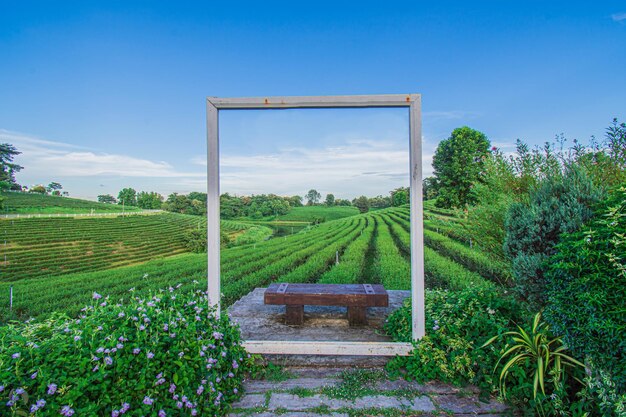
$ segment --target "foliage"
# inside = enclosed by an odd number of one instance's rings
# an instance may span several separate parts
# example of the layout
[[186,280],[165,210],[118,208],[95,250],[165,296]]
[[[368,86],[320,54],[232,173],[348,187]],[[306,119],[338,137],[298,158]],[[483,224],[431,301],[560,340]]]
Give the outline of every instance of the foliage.
[[369,211],[370,205],[369,199],[365,196],[360,196],[353,201],[353,205],[358,208],[361,213],[365,213]]
[[438,197],[438,188],[437,179],[434,177],[425,177],[422,185],[423,189],[422,191],[424,200],[432,200]]
[[305,196],[305,198],[307,201],[307,205],[314,205],[318,203],[321,198],[321,194],[316,190],[314,189],[310,189]]
[[359,214],[359,210],[354,207],[348,206],[342,206],[336,205],[331,207],[316,205],[318,206],[311,206],[295,207],[285,214],[277,216],[274,220],[281,222],[284,221],[291,221],[316,223],[321,223],[325,221],[330,221],[352,216]]
[[504,245],[505,254],[512,260],[512,271],[515,281],[515,290],[520,297],[526,300],[537,310],[543,307],[546,301],[545,280],[545,262],[549,256],[553,254],[560,234],[576,231],[582,223],[592,216],[591,206],[601,198],[602,190],[595,186],[583,170],[576,166],[570,166],[562,178],[546,178],[539,187],[531,191],[528,204],[516,203],[511,206],[505,222],[506,235]]
[[[195,229],[191,229],[186,232],[183,237],[185,246],[190,252],[197,253],[207,253],[207,232],[205,228],[201,229],[197,228]],[[220,231],[220,238],[221,244],[228,244],[229,242],[228,237],[224,231]]]
[[[501,368],[499,377],[500,393],[503,397],[524,406],[528,403],[538,415],[566,415],[570,408],[568,391],[582,383],[577,377],[582,377],[584,365],[566,353],[567,350],[560,337],[551,337],[546,323],[541,321],[541,313],[536,313],[530,332],[519,326],[517,331],[509,331],[502,335],[497,335],[485,343],[485,347],[501,338],[509,340],[496,366],[496,370],[505,361]],[[508,380],[513,380],[516,386],[515,392],[511,395],[506,389]]]
[[47,189],[43,185],[37,184],[39,185],[35,185],[30,188],[29,192],[34,193],[41,194],[45,194],[47,193]]
[[112,195],[108,194],[103,194],[105,195],[98,195],[97,199],[99,200],[97,201],[103,203],[108,204],[116,204],[117,202],[117,200]]
[[595,208],[593,219],[578,231],[563,236],[549,260],[546,275],[548,296],[546,312],[546,319],[558,333],[564,335],[564,341],[577,356],[587,358],[606,375],[610,375],[620,393],[626,392],[626,313],[624,307],[626,296],[626,185],[616,189]]
[[128,302],[116,304],[94,292],[92,305],[85,308],[79,319],[72,320],[60,314],[45,321],[3,326],[0,330],[0,400],[9,407],[11,415],[19,415],[22,410],[44,416],[75,415],[180,415],[182,409],[187,409],[190,415],[222,415],[228,408],[228,403],[239,397],[243,375],[251,367],[251,360],[241,345],[238,329],[229,322],[226,315],[216,320],[213,310],[207,308],[208,298],[200,291],[187,295],[179,295],[171,286],[169,291],[161,291],[146,299],[130,296]]
[[[405,358],[399,357],[391,361],[388,367],[390,371],[398,371],[403,368],[407,370],[407,377],[422,382],[434,380],[459,385],[469,383],[475,384],[486,393],[491,392],[497,384],[493,377],[493,366],[498,361],[499,352],[497,347],[480,348],[493,334],[504,334],[512,322],[520,321],[522,312],[518,303],[511,297],[492,287],[477,289],[468,287],[459,291],[427,290],[425,296],[425,314],[427,334],[417,342],[411,356]],[[411,342],[411,304],[407,302],[402,308],[392,313],[385,324],[385,331],[396,341]]]
[[150,192],[142,191],[137,194],[137,206],[143,209],[160,209],[162,205],[163,201],[163,196],[155,192]]
[[438,194],[437,201],[437,207],[462,207],[469,204],[473,204],[475,200],[471,193],[471,189],[474,183],[479,182],[483,170],[484,160],[488,153],[490,143],[485,134],[465,126],[454,130],[449,138],[440,142],[433,157],[433,165]]
[[283,197],[272,194],[267,194],[239,197],[226,193],[220,196],[220,210],[221,218],[228,219],[246,217],[257,219],[270,216],[278,216],[288,214],[292,206],[302,206],[301,199],[299,196],[293,197]]
[[62,189],[63,187],[60,183],[56,182],[51,182],[47,187],[48,192],[58,191]]
[[177,193],[171,193],[168,197],[166,201],[162,203],[161,209],[176,213],[200,216],[206,216],[206,202],[199,199],[194,199],[184,195],[180,195]]
[[406,187],[401,187],[391,191],[391,205],[395,207],[402,206],[409,203],[409,189]]
[[123,188],[118,194],[117,201],[118,199],[118,204],[122,205],[131,206],[137,206],[137,198],[136,191],[132,188]]
[[334,206],[335,204],[335,197],[334,195],[329,193],[330,194],[327,194],[325,201],[325,205],[328,206]]
[[13,163],[14,157],[21,154],[12,144],[6,143],[0,143],[0,181],[5,181],[11,184],[15,184],[15,173],[20,171],[24,168],[17,164]]

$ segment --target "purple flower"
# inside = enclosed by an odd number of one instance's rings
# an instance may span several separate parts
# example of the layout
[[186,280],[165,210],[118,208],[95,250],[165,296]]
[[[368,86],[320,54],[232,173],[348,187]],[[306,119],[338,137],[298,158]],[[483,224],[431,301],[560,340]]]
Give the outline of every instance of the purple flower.
[[182,409],[183,405],[183,403],[179,401],[178,400],[176,404],[177,408]]
[[102,298],[102,296],[96,292],[93,292],[93,299],[97,299],[95,300]]
[[41,399],[37,400],[36,404],[39,409],[43,408],[46,404],[46,401],[44,399]]
[[198,415],[197,414],[197,410],[196,409],[192,409],[191,411],[191,415],[194,416]]
[[122,343],[118,343],[116,346],[118,349],[122,349],[124,346]]
[[35,379],[37,377],[38,373],[39,372],[34,372],[30,377],[31,379]]
[[223,338],[223,334],[218,332],[214,332],[213,335],[213,337],[217,340],[221,340]]
[[143,400],[143,403],[147,405],[152,405],[154,400],[147,396],[145,396]]
[[60,411],[60,412],[63,416],[68,417],[72,416],[74,414],[74,410],[68,405],[64,405]]
[[1,385],[0,386],[0,392],[3,392],[5,388],[5,386]]
[[201,395],[204,391],[204,386],[200,385],[197,390],[197,392],[196,390],[197,395]]
[[148,359],[152,359],[154,357],[154,353],[150,352],[147,352],[147,357]]
[[232,365],[233,369],[238,369],[239,366],[236,360],[233,360]]
[[169,388],[169,392],[172,393],[174,393],[176,389],[176,385],[172,383]]
[[140,331],[144,331],[146,327],[144,325],[140,325],[139,329]]
[[78,341],[81,340],[81,337],[77,335],[77,336],[74,337],[74,341]]
[[113,410],[111,414],[111,417],[119,417],[120,413],[121,412],[117,410]]
[[57,385],[53,383],[52,383],[50,384],[49,384],[47,388],[48,388],[47,393],[48,395],[52,395],[56,393],[57,389]]
[[15,352],[12,356],[13,359],[16,359],[20,357],[20,353],[18,351],[16,354]]
[[111,357],[107,356],[104,359],[105,364],[108,365],[112,365],[113,361]]
[[166,417],[166,413],[165,411],[161,409],[160,411],[159,409],[158,416],[161,417]]
[[439,325],[435,325],[434,327],[433,325],[433,330],[436,331],[440,328]]
[[138,348],[134,348],[132,352],[132,353],[136,355],[140,353],[140,349]]
[[92,372],[97,372],[99,370],[99,366],[97,364],[92,370]]
[[118,314],[119,319],[120,318],[121,318],[125,317],[125,313],[121,312]]
[[20,395],[24,393],[26,391],[22,388],[18,388],[15,390],[15,394]]
[[165,379],[163,378],[161,378],[156,381],[156,385],[163,385],[161,384],[165,383]]
[[233,391],[234,394],[237,394],[238,393],[238,389],[236,388],[234,388]]
[[168,331],[169,327],[167,323],[165,325],[164,323],[163,329],[164,331]]
[[130,407],[129,403],[123,403],[122,406],[121,410],[122,414],[129,410],[130,408]]

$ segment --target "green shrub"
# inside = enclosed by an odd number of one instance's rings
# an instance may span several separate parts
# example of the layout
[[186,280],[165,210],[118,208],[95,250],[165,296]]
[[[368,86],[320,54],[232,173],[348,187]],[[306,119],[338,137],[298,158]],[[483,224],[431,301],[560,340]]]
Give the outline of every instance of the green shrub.
[[[492,375],[500,353],[496,346],[480,347],[493,335],[505,333],[511,326],[513,321],[520,320],[521,306],[509,296],[493,288],[468,288],[462,291],[426,290],[426,335],[416,343],[412,356],[395,358],[389,365],[390,371],[406,369],[408,377],[421,382],[436,380],[447,383],[458,384],[473,383],[480,387],[485,393],[494,390],[498,382]],[[386,332],[396,341],[411,342],[411,315],[409,303],[390,315],[385,325]]]
[[593,364],[611,377],[615,383],[618,392],[626,393],[626,312],[624,308],[626,297],[626,185],[612,192],[596,209],[594,218],[579,231],[563,236],[554,254],[549,260],[549,268],[546,275],[549,298],[545,315],[555,331],[564,335],[564,342],[580,357],[585,357],[592,360]]
[[529,302],[535,310],[540,310],[545,304],[546,299],[545,282],[545,260],[554,253],[554,247],[558,242],[560,234],[575,231],[593,215],[591,207],[601,199],[602,191],[594,185],[583,169],[571,165],[562,178],[548,178],[537,188],[531,191],[529,204],[516,203],[511,206],[505,222],[506,235],[503,249],[512,262],[512,271],[515,281],[514,288],[518,295]]
[[240,344],[238,329],[229,322],[226,316],[216,320],[213,310],[207,308],[207,297],[200,291],[182,296],[171,288],[144,299],[132,297],[125,304],[114,304],[94,293],[94,304],[83,309],[79,319],[74,320],[62,315],[57,315],[45,321],[3,326],[0,331],[0,401],[4,410],[1,415],[25,415],[30,412],[43,416],[73,415],[126,416],[221,415],[228,409],[228,403],[238,397],[244,372],[252,362]]

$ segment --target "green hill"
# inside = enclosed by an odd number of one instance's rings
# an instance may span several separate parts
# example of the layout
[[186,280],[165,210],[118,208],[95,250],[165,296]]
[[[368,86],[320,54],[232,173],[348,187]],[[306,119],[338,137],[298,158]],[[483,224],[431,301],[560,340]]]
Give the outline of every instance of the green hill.
[[34,193],[12,192],[4,192],[0,194],[4,199],[0,214],[43,214],[66,213],[99,213],[122,212],[122,208],[126,212],[141,211],[136,207],[123,206],[115,204],[107,204],[86,200],[57,196],[45,195]]
[[[134,288],[138,291],[156,290],[180,283],[206,279],[206,254],[184,254],[111,270],[60,275],[68,269],[61,270],[59,265],[72,265],[74,271],[93,270],[97,258],[102,263],[100,269],[111,268],[123,262],[132,263],[183,252],[177,244],[181,221],[192,216],[162,214],[150,216],[131,216],[127,219],[147,218],[154,221],[165,215],[158,223],[167,225],[166,218],[173,226],[166,228],[143,224],[131,229],[121,227],[117,238],[110,228],[101,242],[96,244],[96,236],[103,235],[102,231],[86,233],[59,233],[67,236],[67,245],[55,243],[53,253],[69,252],[66,256],[52,255],[45,260],[39,260],[45,253],[46,242],[34,236],[29,244],[35,244],[36,256],[23,260],[32,272],[30,276],[12,276],[10,282],[0,282],[0,322],[9,317],[23,317],[45,315],[53,311],[64,311],[74,315],[88,301],[93,291],[118,298]],[[292,235],[222,250],[221,259],[223,302],[229,305],[256,287],[263,287],[271,282],[382,283],[389,289],[410,289],[410,244],[408,207],[397,207],[327,222]],[[493,262],[476,244],[472,247],[448,234],[453,226],[445,223],[447,228],[440,233],[429,229],[425,234],[425,275],[427,287],[455,289],[468,287],[477,288],[492,285],[489,281],[499,281],[507,277],[507,269]],[[8,313],[8,294],[10,285],[14,287],[14,313]],[[67,229],[83,220],[68,219]],[[99,248],[100,252],[86,253],[88,247]],[[123,245],[124,250],[114,254],[116,245]],[[15,253],[28,253],[27,244]],[[85,222],[81,230],[89,230],[86,226],[99,223]],[[143,249],[153,242],[155,249]],[[9,261],[9,269],[19,267]],[[74,246],[81,249],[72,253]],[[334,263],[339,254],[339,264]]]
[[[108,217],[32,218],[0,220],[0,230],[3,241],[0,241],[0,281],[11,282],[45,276],[54,276],[83,271],[96,271],[145,262],[152,259],[167,257],[188,252],[185,236],[189,230],[200,228],[206,231],[206,218],[202,217],[162,212],[157,214],[141,215],[142,214]],[[264,227],[227,221],[222,223],[222,228],[231,239],[233,245],[251,243],[265,239],[271,234],[271,230]]]
[[312,222],[318,219],[322,219],[325,221],[330,221],[352,216],[358,215],[359,211],[357,208],[349,206],[335,206],[331,207],[323,206],[305,206],[301,207],[294,207],[286,215],[280,215],[275,218],[276,221],[293,221]]

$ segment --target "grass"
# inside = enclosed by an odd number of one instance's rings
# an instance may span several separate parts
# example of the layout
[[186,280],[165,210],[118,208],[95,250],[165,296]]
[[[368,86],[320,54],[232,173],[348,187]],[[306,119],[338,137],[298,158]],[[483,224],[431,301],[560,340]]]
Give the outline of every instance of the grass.
[[87,200],[33,193],[11,192],[3,192],[0,195],[5,198],[0,214],[32,214],[91,213],[101,213],[122,212],[122,208],[126,212],[141,211],[142,209],[135,207],[101,203]]

